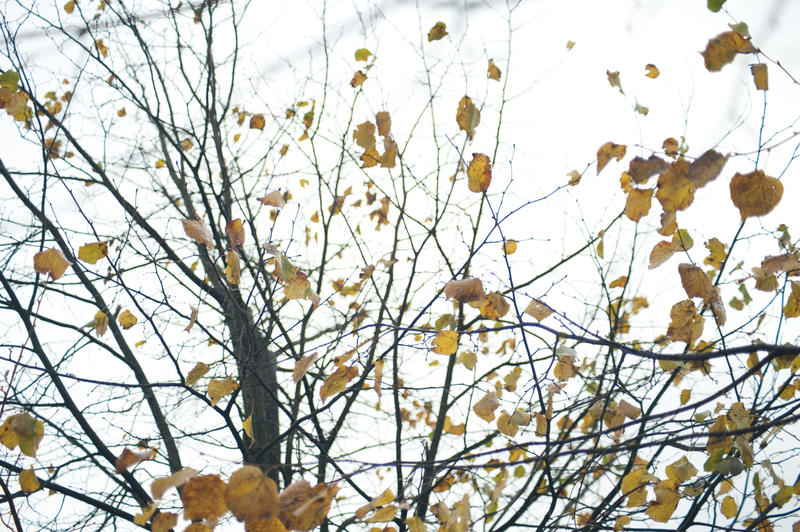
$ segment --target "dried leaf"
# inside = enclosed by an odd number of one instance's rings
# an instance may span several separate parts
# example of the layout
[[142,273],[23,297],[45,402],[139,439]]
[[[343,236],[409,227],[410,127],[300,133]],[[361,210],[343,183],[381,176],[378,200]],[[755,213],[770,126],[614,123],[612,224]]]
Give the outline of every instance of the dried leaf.
[[210,370],[209,366],[202,362],[198,362],[192,369],[188,374],[185,379],[185,386],[192,386]]
[[184,467],[184,468],[167,477],[156,478],[151,485],[150,491],[155,500],[160,500],[168,489],[181,486],[189,479],[196,476],[197,472],[193,468]]
[[733,497],[727,495],[723,500],[721,507],[721,511],[724,516],[729,519],[733,518],[737,515],[738,511],[738,505]]
[[739,209],[742,221],[751,216],[761,216],[771,212],[780,201],[783,193],[783,185],[779,180],[765,175],[762,170],[756,170],[748,174],[743,175],[738,173],[730,180],[730,192],[733,203]]
[[40,483],[36,476],[32,466],[27,469],[20,471],[18,479],[21,490],[25,493],[32,493],[36,491],[40,488]]
[[629,166],[628,173],[633,181],[638,184],[643,184],[653,175],[659,174],[667,169],[670,164],[654,154],[647,159],[638,156],[630,161]]
[[317,353],[313,353],[313,354],[305,356],[300,359],[296,361],[292,376],[294,383],[298,383],[305,375],[308,371],[311,366],[317,359]]
[[618,162],[626,155],[626,145],[619,145],[612,142],[607,142],[598,149],[597,156],[597,170],[598,176],[612,158],[615,158]]
[[260,113],[252,116],[249,123],[249,129],[255,129],[262,130],[265,126],[265,116]]
[[628,194],[626,202],[625,211],[626,216],[633,221],[637,222],[647,215],[651,206],[651,201],[654,191],[653,189],[644,189],[632,188]]
[[242,248],[244,244],[245,234],[243,224],[241,219],[237,218],[237,219],[232,220],[226,224],[225,231],[230,243],[231,249]]
[[215,379],[211,379],[208,386],[207,393],[212,407],[216,406],[221,399],[232,393],[239,388],[239,384],[232,377],[228,377],[223,380]]
[[366,75],[363,71],[360,70],[355,72],[350,82],[351,88],[356,88],[360,86],[368,79]]
[[654,521],[661,522],[668,522],[677,507],[680,497],[677,489],[679,484],[677,480],[668,479],[660,482],[653,487],[656,497],[656,501],[650,503],[646,512]]
[[34,271],[37,273],[47,273],[53,280],[57,280],[64,274],[66,270],[72,263],[67,260],[63,253],[59,249],[51,248],[46,250],[39,252],[34,255]]
[[115,472],[118,474],[128,470],[135,465],[143,461],[155,459],[156,454],[156,450],[150,448],[137,451],[133,451],[126,447],[122,452],[115,462]]
[[673,306],[670,312],[671,322],[667,331],[667,335],[672,342],[684,342],[691,346],[702,335],[704,324],[704,318],[697,313],[694,303],[690,300],[686,300],[678,303]]
[[667,170],[659,176],[656,197],[659,201],[666,212],[673,212],[686,209],[692,203],[694,198],[695,186],[692,181],[688,179],[689,169],[689,163],[682,159],[672,163]]
[[719,71],[727,64],[733,61],[733,60],[738,53],[751,53],[756,51],[749,40],[739,33],[734,31],[729,31],[720,34],[708,41],[706,48],[701,54],[703,56],[706,69],[711,72]]
[[200,244],[205,244],[208,249],[214,249],[213,235],[207,226],[201,220],[183,219],[182,223],[185,234]]
[[137,317],[132,313],[128,310],[124,310],[118,317],[118,321],[122,328],[127,330],[134,326],[138,321]]
[[181,498],[184,508],[184,518],[188,520],[198,520],[205,519],[211,521],[217,519],[226,513],[227,509],[224,498],[226,483],[220,479],[219,475],[204,475],[202,476],[194,476],[186,481],[181,492]]
[[543,303],[536,299],[532,299],[526,308],[524,312],[540,322],[547,317],[552,314],[553,310]]
[[480,124],[480,112],[469,97],[465,96],[459,101],[457,111],[456,120],[460,130],[466,131],[469,139],[472,140],[474,136],[475,128]]
[[675,252],[675,248],[672,242],[668,241],[661,241],[655,245],[650,254],[648,268],[651,269],[658,267],[669,259]]
[[235,286],[239,284],[241,272],[239,258],[239,254],[235,251],[231,250],[226,253],[225,258],[225,274],[227,282]]
[[645,75],[650,78],[653,79],[657,78],[660,74],[659,70],[655,65],[651,64],[647,64],[645,68],[647,72]]
[[386,505],[393,501],[395,497],[394,493],[389,488],[381,494],[374,498],[367,504],[357,509],[355,513],[356,519],[361,520],[365,517],[368,512],[375,508]]
[[246,465],[234,472],[230,478],[224,492],[224,501],[231,513],[240,521],[255,521],[261,519],[267,519],[278,514],[279,510],[279,499],[276,484],[271,478],[265,476],[258,467]]
[[437,41],[441,39],[449,33],[446,30],[446,24],[443,22],[437,22],[429,31],[427,36],[428,42]]
[[462,303],[467,303],[484,300],[485,296],[481,280],[477,278],[468,278],[460,280],[453,280],[446,283],[444,289],[444,294],[446,299],[454,299]]
[[494,292],[489,294],[482,304],[480,306],[479,311],[482,317],[492,320],[497,320],[507,314],[510,309],[510,305],[504,296],[498,292]]
[[327,377],[320,388],[320,397],[322,401],[326,401],[331,396],[338,393],[343,392],[346,388],[349,381],[355,378],[359,375],[359,369],[354,366],[347,367],[343,366],[338,366],[334,373]]
[[452,355],[456,353],[458,348],[459,334],[454,331],[442,331],[435,336],[432,341],[433,346],[432,351],[435,353],[445,355]]
[[676,480],[680,485],[696,475],[698,472],[697,468],[690,462],[686,456],[684,456],[666,467],[666,474],[669,479]]
[[152,520],[151,527],[151,532],[168,532],[174,528],[175,528],[178,522],[178,514],[171,512],[164,512],[162,511],[155,515]]
[[285,200],[283,194],[279,190],[275,190],[268,193],[264,197],[257,198],[262,204],[278,208],[282,208],[285,204]]
[[501,70],[494,63],[493,59],[489,59],[487,74],[488,78],[494,80],[499,81],[501,77]]
[[500,406],[500,402],[495,391],[490,391],[473,406],[473,411],[482,419],[490,423],[495,418],[494,411]]
[[280,513],[279,518],[288,529],[302,531],[308,531],[320,525],[325,519],[329,510],[333,497],[338,492],[338,487],[333,484],[320,483],[312,488],[308,482],[303,480],[295,482],[284,489],[280,496]]
[[711,281],[704,271],[700,267],[690,264],[683,263],[678,266],[678,269],[682,285],[686,293],[689,298],[700,297],[706,302],[710,302],[715,295],[715,291]]
[[697,188],[701,188],[718,177],[725,165],[729,156],[725,156],[713,150],[707,150],[691,164],[689,170],[688,177]]
[[95,264],[99,260],[106,257],[108,254],[108,242],[104,241],[100,241],[98,242],[86,244],[80,247],[78,253],[78,258],[83,261],[91,264]]
[[474,153],[472,161],[470,162],[467,170],[468,180],[468,187],[470,191],[478,193],[485,192],[488,188],[491,181],[491,163],[489,157],[483,154],[478,153]]
[[763,63],[758,63],[750,66],[752,77],[753,75],[754,82],[757,89],[764,91],[768,90],[768,72],[767,65]]

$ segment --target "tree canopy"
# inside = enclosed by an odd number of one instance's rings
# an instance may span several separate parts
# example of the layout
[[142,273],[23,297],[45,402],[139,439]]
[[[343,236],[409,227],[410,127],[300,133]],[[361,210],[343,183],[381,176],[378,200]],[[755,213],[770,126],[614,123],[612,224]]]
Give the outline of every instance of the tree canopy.
[[657,7],[612,16],[594,1],[580,14],[519,1],[434,6],[322,1],[284,11],[239,0],[4,2],[0,22],[0,129],[0,323],[3,329],[0,481],[3,524],[12,529],[325,531],[610,530],[773,530],[799,527],[800,461],[795,457],[800,393],[800,252],[797,233],[798,62],[791,28],[761,23],[793,9],[776,2],[755,12],[742,1],[687,1],[667,15]]

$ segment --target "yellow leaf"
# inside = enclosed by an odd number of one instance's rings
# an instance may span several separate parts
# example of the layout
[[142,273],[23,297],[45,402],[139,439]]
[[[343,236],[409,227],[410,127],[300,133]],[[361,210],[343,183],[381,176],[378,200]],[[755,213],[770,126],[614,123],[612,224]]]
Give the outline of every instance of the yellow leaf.
[[485,294],[483,288],[481,280],[477,278],[468,278],[460,280],[453,280],[446,283],[443,291],[446,299],[454,299],[462,303],[467,303],[481,301],[485,298]]
[[499,432],[507,436],[511,437],[515,436],[519,428],[518,424],[514,423],[511,416],[507,412],[503,411],[503,413],[498,417],[497,422],[497,427]]
[[618,287],[623,288],[626,286],[628,280],[628,276],[620,276],[609,284],[609,288],[614,288]]
[[389,488],[381,494],[374,498],[367,504],[357,509],[355,513],[356,519],[361,520],[368,512],[374,508],[386,505],[393,501],[395,497],[393,492]]
[[470,370],[474,369],[477,362],[477,355],[472,351],[462,351],[459,356],[459,362],[466,368]]
[[491,165],[489,157],[483,154],[478,153],[474,153],[472,161],[470,162],[467,170],[468,180],[468,187],[470,191],[478,193],[485,192],[488,188],[491,181]]
[[234,249],[243,247],[245,236],[244,228],[241,219],[237,218],[232,220],[226,224],[225,231],[230,242],[231,249]]
[[764,91],[768,90],[768,72],[767,65],[763,63],[758,63],[750,66],[755,85],[758,90],[762,90]]
[[681,391],[680,398],[680,405],[684,405],[690,400],[691,396],[691,390],[689,389],[685,389]]
[[258,114],[254,114],[251,118],[249,124],[249,129],[255,129],[262,130],[265,126],[265,116],[260,113]]
[[499,407],[500,403],[495,391],[490,391],[483,396],[473,407],[474,412],[482,419],[489,422],[495,419],[494,411]]
[[389,505],[379,509],[366,521],[370,523],[388,522],[393,520],[395,516],[397,511],[397,507],[393,505]]
[[705,448],[710,456],[715,451],[720,450],[727,453],[731,446],[732,440],[731,436],[724,434],[728,429],[726,422],[726,416],[721,415],[716,418],[715,423],[710,427],[708,440]]
[[689,298],[700,297],[706,302],[710,302],[715,295],[716,291],[711,281],[704,271],[699,267],[691,264],[683,263],[678,266],[679,274],[683,288]]
[[506,240],[503,244],[502,248],[505,255],[510,255],[516,252],[518,244],[515,240]]
[[630,524],[632,520],[631,520],[630,516],[626,515],[619,515],[615,520],[614,531],[620,531],[624,529],[626,525]]
[[94,317],[92,324],[93,327],[97,336],[103,336],[107,330],[109,320],[107,315],[101,311],[97,311]]
[[566,44],[566,47],[568,51],[572,49],[574,47],[576,43],[574,41],[568,40]]
[[604,168],[612,158],[615,158],[618,162],[626,155],[626,145],[619,145],[612,142],[607,142],[598,149],[597,156],[597,171],[598,175]]
[[552,314],[553,310],[543,303],[536,299],[532,299],[526,308],[524,312],[540,322],[547,317]]
[[27,469],[23,469],[19,474],[19,483],[21,490],[25,493],[32,493],[36,491],[40,488],[40,484],[36,476],[32,466]]
[[381,383],[382,384],[383,369],[385,361],[382,360],[374,362],[374,379],[373,388],[377,394],[380,399],[382,393]]
[[34,255],[34,271],[37,273],[48,273],[53,280],[57,280],[64,274],[66,270],[72,263],[67,260],[63,253],[59,249],[51,248],[46,250],[39,252]]
[[730,519],[734,518],[738,512],[738,505],[733,497],[727,495],[723,500],[721,507],[722,514],[727,518]]
[[226,253],[225,258],[225,274],[227,282],[234,286],[239,284],[241,272],[240,267],[239,257],[236,251],[231,250]]
[[756,170],[748,174],[743,175],[738,173],[730,180],[730,192],[733,203],[739,209],[742,221],[751,216],[760,216],[771,212],[780,201],[783,193],[783,185],[779,180],[765,175],[762,170]]
[[155,512],[158,508],[155,504],[151,503],[145,508],[142,508],[142,512],[134,516],[133,522],[139,526],[144,527],[150,518]]
[[458,348],[459,334],[454,331],[442,331],[435,336],[432,341],[433,346],[432,351],[435,353],[445,355],[451,355],[455,354]]
[[294,383],[298,383],[305,375],[309,369],[312,364],[317,360],[317,353],[313,353],[313,354],[305,356],[300,359],[296,361],[292,376]]
[[653,79],[657,78],[660,74],[660,72],[658,68],[653,64],[648,64],[645,66],[646,72],[647,70],[646,76],[652,79]]
[[209,370],[209,366],[202,362],[198,362],[190,371],[186,377],[185,382],[186,386],[191,386],[198,382],[200,378],[204,376]]
[[324,521],[330,508],[333,497],[338,492],[338,487],[333,484],[320,483],[312,488],[308,482],[303,480],[295,482],[284,489],[280,496],[280,511],[279,518],[288,529],[301,531],[305,532],[317,527]]
[[242,421],[242,424],[243,430],[247,436],[250,440],[253,440],[252,423],[252,416],[248,416],[245,420]]
[[709,265],[718,270],[722,267],[722,263],[725,259],[727,255],[726,248],[727,246],[721,242],[716,238],[712,238],[704,244],[710,253],[709,256],[704,259],[704,264]]
[[674,512],[680,500],[680,496],[677,490],[679,484],[677,480],[668,479],[661,481],[653,487],[656,497],[656,501],[650,503],[646,512],[653,520],[660,522],[667,522]]
[[104,59],[108,56],[108,49],[105,45],[103,39],[98,39],[95,41],[95,45],[98,51]]
[[348,367],[340,366],[328,377],[327,377],[320,388],[320,397],[323,402],[329,397],[337,393],[343,392],[346,388],[348,382],[359,375],[359,368],[352,366]]
[[135,325],[138,321],[137,317],[133,313],[128,310],[124,310],[118,317],[118,322],[125,330],[129,329]]
[[489,59],[487,75],[489,79],[499,81],[501,77],[501,70],[494,63],[493,59]]
[[694,198],[695,186],[688,176],[690,167],[688,162],[682,159],[674,162],[668,167],[667,171],[661,174],[658,179],[658,188],[656,193],[656,197],[659,201],[666,212],[673,212],[686,209],[692,203]]
[[691,346],[702,334],[704,326],[704,318],[698,314],[694,303],[690,300],[685,300],[674,304],[670,312],[671,322],[667,331],[667,335],[672,342],[684,342]]
[[225,380],[211,379],[208,386],[207,393],[212,407],[216,406],[222,398],[232,393],[239,388],[239,384],[231,377],[227,377]]
[[647,501],[646,484],[654,478],[643,469],[634,469],[624,476],[621,483],[622,494],[628,496],[628,501],[625,507],[643,506]]
[[275,482],[270,478],[265,476],[258,467],[246,465],[232,473],[224,492],[224,502],[233,515],[240,521],[254,521],[278,515],[279,510],[279,501],[277,488]]
[[706,69],[711,72],[719,71],[727,64],[733,61],[733,60],[738,53],[751,53],[756,51],[750,42],[740,33],[733,31],[729,31],[720,34],[708,41],[706,48],[701,54],[703,56]]
[[568,185],[573,186],[577,186],[580,182],[581,178],[581,174],[576,170],[572,170],[566,175],[570,178],[568,182]]
[[473,139],[476,127],[480,124],[480,110],[476,107],[468,96],[464,96],[459,102],[457,110],[456,120],[460,130],[467,131],[469,141]]
[[183,151],[187,151],[192,148],[193,144],[192,140],[190,139],[186,139],[181,142],[180,146]]
[[783,308],[784,316],[787,318],[792,318],[800,316],[800,283],[792,281],[791,284],[791,293],[787,299],[786,305]]
[[75,5],[75,0],[70,0],[64,4],[64,9],[66,13],[71,14],[73,13]]
[[498,292],[494,292],[489,294],[480,306],[479,311],[482,317],[492,320],[497,320],[507,314],[510,309],[510,305],[504,296]]
[[428,42],[436,41],[441,39],[449,33],[446,30],[446,24],[443,22],[438,22],[429,30],[427,38],[428,38]]
[[206,245],[208,249],[212,249],[215,247],[212,234],[206,225],[201,220],[183,219],[182,223],[185,234],[197,242],[197,243]]
[[388,137],[384,137],[384,152],[380,158],[380,166],[383,168],[394,168],[397,154],[397,146],[395,141]]
[[361,61],[366,62],[368,59],[372,54],[368,49],[364,48],[360,48],[355,51],[355,60],[357,61]]
[[162,159],[158,159],[155,164],[155,167],[158,169],[163,168],[166,166],[166,162]]
[[14,416],[8,416],[0,428],[0,441],[8,450],[13,450],[17,447],[18,443],[17,435],[13,427]]
[[227,509],[224,498],[226,483],[220,479],[219,475],[204,475],[190,478],[185,483],[181,492],[181,498],[184,508],[184,519],[189,520],[198,520],[205,519],[211,521],[217,519],[226,513]]
[[[42,421],[35,418],[26,412],[10,416],[10,426],[16,436],[16,442],[19,446],[22,453],[30,457],[35,457],[37,451],[44,434],[44,426]],[[6,444],[6,440],[2,443]]]
[[633,221],[637,222],[647,215],[651,206],[651,201],[653,194],[653,189],[646,189],[632,188],[628,194],[626,202],[625,211],[626,216]]
[[698,473],[698,470],[691,464],[686,456],[684,456],[666,467],[666,474],[669,479],[675,480],[680,484],[687,481]]
[[151,527],[152,532],[168,532],[174,528],[175,528],[178,522],[178,514],[171,512],[166,512],[162,511],[153,517]]
[[123,107],[117,111],[117,115],[120,117],[122,117],[126,116],[126,109],[127,108]]
[[108,254],[108,242],[104,241],[94,242],[96,243],[85,244],[79,248],[78,258],[83,261],[91,264],[95,264],[99,260],[107,256]]

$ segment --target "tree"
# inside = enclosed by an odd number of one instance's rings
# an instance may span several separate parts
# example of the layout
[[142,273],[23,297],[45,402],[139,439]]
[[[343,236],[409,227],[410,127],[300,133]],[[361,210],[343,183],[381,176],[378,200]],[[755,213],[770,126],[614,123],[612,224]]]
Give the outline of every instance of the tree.
[[[767,119],[767,104],[797,93],[795,77],[740,23],[727,28],[720,15],[704,14],[703,40],[677,39],[670,53],[698,63],[703,87],[721,83],[761,102],[757,116],[742,116],[740,128],[711,126],[711,135],[667,132],[643,120],[650,110],[635,99],[669,76],[650,63],[641,73],[610,71],[600,77],[612,112],[640,121],[638,133],[601,122],[589,136],[593,152],[570,153],[565,177],[531,182],[518,173],[535,171],[534,147],[509,133],[534,104],[525,77],[517,78],[516,23],[530,16],[522,2],[480,6],[480,25],[456,24],[461,14],[382,11],[322,4],[320,41],[307,60],[291,57],[278,80],[262,64],[264,14],[248,3],[217,1],[139,5],[109,0],[28,7],[8,2],[3,10],[4,51],[0,95],[8,137],[0,162],[3,179],[0,315],[5,328],[2,487],[8,527],[58,530],[150,527],[154,530],[242,529],[251,530],[447,530],[710,528],[773,530],[796,514],[798,465],[791,448],[800,386],[796,318],[800,313],[800,257],[791,231],[790,176],[797,140],[788,118]],[[363,34],[330,29],[357,19]],[[475,53],[474,42],[499,40],[503,45]]]

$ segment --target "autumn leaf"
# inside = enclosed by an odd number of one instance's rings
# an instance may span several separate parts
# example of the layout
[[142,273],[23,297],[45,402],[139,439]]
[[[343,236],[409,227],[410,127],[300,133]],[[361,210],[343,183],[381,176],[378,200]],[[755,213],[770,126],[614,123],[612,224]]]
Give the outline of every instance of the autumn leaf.
[[427,36],[428,42],[437,41],[441,39],[449,33],[446,30],[446,24],[443,22],[437,22],[429,31]]
[[489,157],[483,154],[478,153],[474,153],[472,161],[470,162],[467,170],[468,180],[468,187],[470,191],[477,193],[485,192],[488,188],[491,181],[491,163]]
[[653,189],[644,189],[632,188],[628,194],[626,202],[625,211],[626,216],[633,221],[637,222],[647,215],[651,206],[651,201],[654,191]]
[[490,422],[495,419],[494,411],[500,406],[500,402],[495,391],[489,391],[479,401],[474,404],[473,410],[477,416],[486,421]]
[[708,150],[692,162],[689,169],[688,178],[695,186],[695,188],[701,188],[718,177],[726,163],[729,157],[721,154],[713,150]]
[[223,380],[215,379],[211,379],[208,385],[207,392],[212,407],[216,406],[221,399],[232,393],[239,388],[239,383],[235,381],[232,377],[228,377]]
[[237,218],[230,221],[226,224],[225,231],[230,243],[231,249],[242,248],[245,240],[245,234],[243,225],[241,219]]
[[97,311],[91,324],[94,329],[97,336],[99,337],[104,335],[107,330],[109,321],[108,315],[102,311]]
[[356,519],[361,520],[373,509],[390,503],[394,500],[395,496],[392,490],[388,489],[371,500],[365,505],[358,508],[355,513]]
[[621,86],[620,77],[620,72],[618,71],[612,72],[607,70],[606,75],[607,73],[607,78],[610,85],[613,89],[615,87],[619,89],[620,93],[625,94]]
[[727,0],[707,0],[707,6],[710,11],[714,12],[718,12],[721,10],[722,6],[726,1]]
[[497,320],[507,314],[510,309],[510,305],[504,296],[498,292],[494,292],[489,294],[482,304],[480,306],[479,311],[482,317],[492,320]]
[[372,54],[368,49],[364,48],[361,48],[356,50],[354,56],[355,56],[355,60],[358,61],[366,62],[368,59]]
[[389,522],[393,520],[397,512],[397,507],[393,505],[389,505],[379,509],[366,521],[369,523],[378,523]]
[[718,270],[721,269],[723,261],[724,261],[727,255],[726,248],[727,246],[715,238],[712,238],[704,244],[709,251],[709,256],[704,259],[704,264],[709,265]]
[[260,113],[258,114],[254,114],[251,118],[249,124],[249,129],[255,129],[262,130],[265,126],[265,116]]
[[685,455],[678,460],[672,463],[666,467],[666,474],[669,480],[676,480],[680,485],[696,475],[698,472],[697,468],[690,462]]
[[239,284],[241,272],[240,267],[239,256],[236,251],[231,250],[226,253],[225,258],[225,276],[228,283],[235,286]]
[[536,299],[532,299],[524,311],[527,314],[531,316],[539,322],[540,322],[547,317],[552,314],[553,310],[548,307],[547,305]]
[[733,518],[737,515],[738,511],[738,505],[733,497],[727,495],[723,500],[721,507],[721,511],[724,516],[729,519]]
[[433,338],[432,342],[433,346],[432,351],[435,353],[445,355],[452,355],[456,353],[458,348],[459,334],[454,331],[441,331]]
[[752,53],[756,51],[750,42],[742,35],[735,31],[729,31],[720,34],[709,40],[705,49],[701,54],[703,56],[706,69],[711,72],[715,72],[721,70],[724,66],[732,61],[738,53]]
[[202,476],[194,476],[186,481],[181,492],[181,498],[184,508],[184,518],[188,520],[198,520],[205,519],[211,521],[215,520],[227,513],[227,508],[224,498],[226,483],[220,479],[219,475],[204,475]]
[[43,438],[44,432],[44,426],[42,421],[35,418],[26,412],[19,413],[10,417],[10,426],[16,436],[16,444],[19,445],[20,451],[25,455],[31,457],[35,457],[40,443]]
[[676,139],[671,136],[663,141],[662,145],[662,149],[664,149],[665,154],[671,157],[676,157],[679,153],[679,145]]
[[756,170],[750,173],[743,175],[737,172],[730,182],[730,192],[733,203],[739,209],[742,221],[751,216],[761,216],[771,212],[780,201],[783,193],[783,185],[779,180],[765,175],[762,170]]
[[646,490],[647,482],[656,479],[644,469],[639,468],[631,471],[623,477],[620,487],[623,495],[627,495],[628,499],[626,507],[630,507],[641,506],[647,503],[647,495]]
[[279,511],[279,498],[276,484],[272,479],[264,475],[258,467],[245,465],[232,474],[225,489],[224,496],[224,502],[233,515],[240,521],[255,521],[261,519],[266,519],[277,515]]
[[333,395],[344,391],[349,381],[357,377],[360,373],[358,368],[354,366],[338,366],[334,373],[327,377],[320,388],[320,397],[323,402]]
[[626,155],[626,145],[619,145],[612,142],[607,142],[600,147],[597,152],[597,175],[601,172],[612,158],[613,158],[619,161]]
[[677,507],[680,497],[677,489],[679,484],[678,480],[669,479],[661,481],[655,485],[653,489],[656,496],[656,501],[650,503],[646,511],[647,515],[657,522],[668,522]]
[[376,114],[376,123],[379,136],[387,137],[391,131],[391,127],[392,123],[390,113],[386,111],[381,111]]
[[667,335],[672,342],[684,342],[690,346],[702,335],[704,324],[704,318],[698,314],[694,304],[690,299],[674,304],[670,312],[671,322],[667,331]]
[[164,168],[166,166],[166,162],[162,159],[158,159],[155,164],[155,168],[160,169],[160,168]]
[[393,139],[386,137],[384,139],[384,153],[380,157],[380,166],[383,168],[394,168],[397,155],[397,146]]
[[127,330],[134,326],[138,321],[137,317],[133,313],[128,310],[124,310],[118,317],[118,321],[123,329]]
[[359,87],[368,79],[365,73],[360,70],[355,72],[350,82],[350,87],[355,88]]
[[467,278],[460,280],[453,280],[446,283],[443,292],[446,299],[454,299],[459,302],[464,303],[479,301],[483,300],[485,296],[481,280],[477,278]]
[[75,0],[69,0],[69,1],[65,3],[63,7],[65,12],[68,14],[72,14],[74,10],[75,4]]
[[126,447],[125,447],[120,455],[115,462],[115,472],[118,474],[128,470],[135,465],[143,461],[155,459],[156,454],[156,450],[151,448],[137,451],[133,451]]
[[296,384],[303,378],[311,366],[317,359],[317,353],[313,353],[313,354],[305,356],[295,362],[295,366],[292,375],[293,380]]
[[473,139],[476,127],[480,124],[480,110],[476,107],[468,96],[464,96],[459,102],[457,110],[456,120],[460,130],[467,131],[469,141]]
[[667,170],[659,176],[656,196],[665,211],[669,212],[673,212],[686,209],[692,203],[694,198],[695,186],[688,177],[689,171],[689,163],[682,159],[672,163]]
[[711,281],[705,273],[700,267],[690,264],[683,263],[678,266],[678,269],[682,285],[688,297],[692,298],[697,297],[701,298],[708,303],[714,297],[715,291]]
[[668,241],[663,241],[658,243],[657,243],[651,251],[649,258],[648,269],[656,268],[665,262],[675,253],[676,249],[672,242]]
[[283,194],[278,190],[273,190],[266,194],[265,196],[257,198],[259,202],[265,205],[272,206],[278,208],[282,208],[285,204],[285,200]]
[[179,515],[172,512],[167,512],[161,511],[153,517],[151,524],[151,532],[168,532],[176,527]]
[[487,74],[488,78],[494,80],[499,81],[501,77],[501,71],[494,63],[493,59],[489,59]]
[[173,487],[180,487],[190,479],[196,476],[197,472],[191,468],[185,467],[180,470],[167,477],[156,478],[151,485],[150,490],[155,500],[160,500],[166,491]]
[[754,82],[757,89],[764,91],[768,90],[768,74],[767,65],[763,63],[758,63],[750,66],[752,77],[753,75]]
[[792,318],[800,316],[800,283],[792,281],[791,284],[791,292],[783,309],[784,316],[787,318]]
[[36,476],[32,466],[27,469],[24,469],[20,471],[18,479],[21,491],[28,494],[35,492],[41,487],[38,479]]
[[279,518],[288,529],[305,532],[317,527],[325,520],[334,496],[338,491],[338,485],[321,483],[313,487],[304,479],[293,483],[284,489],[279,498],[280,506]]
[[654,154],[647,159],[638,156],[631,160],[629,164],[628,173],[633,181],[638,184],[643,184],[652,176],[660,173],[667,169],[669,165],[666,161]]
[[518,245],[518,243],[514,240],[509,239],[504,242],[502,246],[503,253],[507,256],[512,254],[516,252]]
[[209,370],[209,366],[202,362],[198,362],[189,372],[185,379],[185,386],[191,386],[198,382]]
[[208,249],[212,249],[215,247],[212,234],[206,225],[201,220],[187,219],[183,219],[182,223],[185,234],[197,242],[197,243],[206,245]]
[[732,439],[730,435],[725,434],[728,430],[726,420],[726,416],[721,415],[716,418],[715,423],[709,428],[709,435],[706,446],[706,452],[710,455],[717,451],[727,452],[731,448]]
[[108,56],[108,49],[104,43],[103,39],[99,39],[95,40],[95,46],[98,51],[103,58],[107,58]]
[[63,253],[59,249],[51,248],[46,250],[39,252],[34,255],[34,272],[43,274],[47,273],[53,280],[57,280],[64,274],[66,270],[72,263],[67,260]]
[[649,78],[653,79],[657,78],[660,74],[660,72],[658,68],[653,64],[647,64],[645,67],[646,71],[645,75]]

